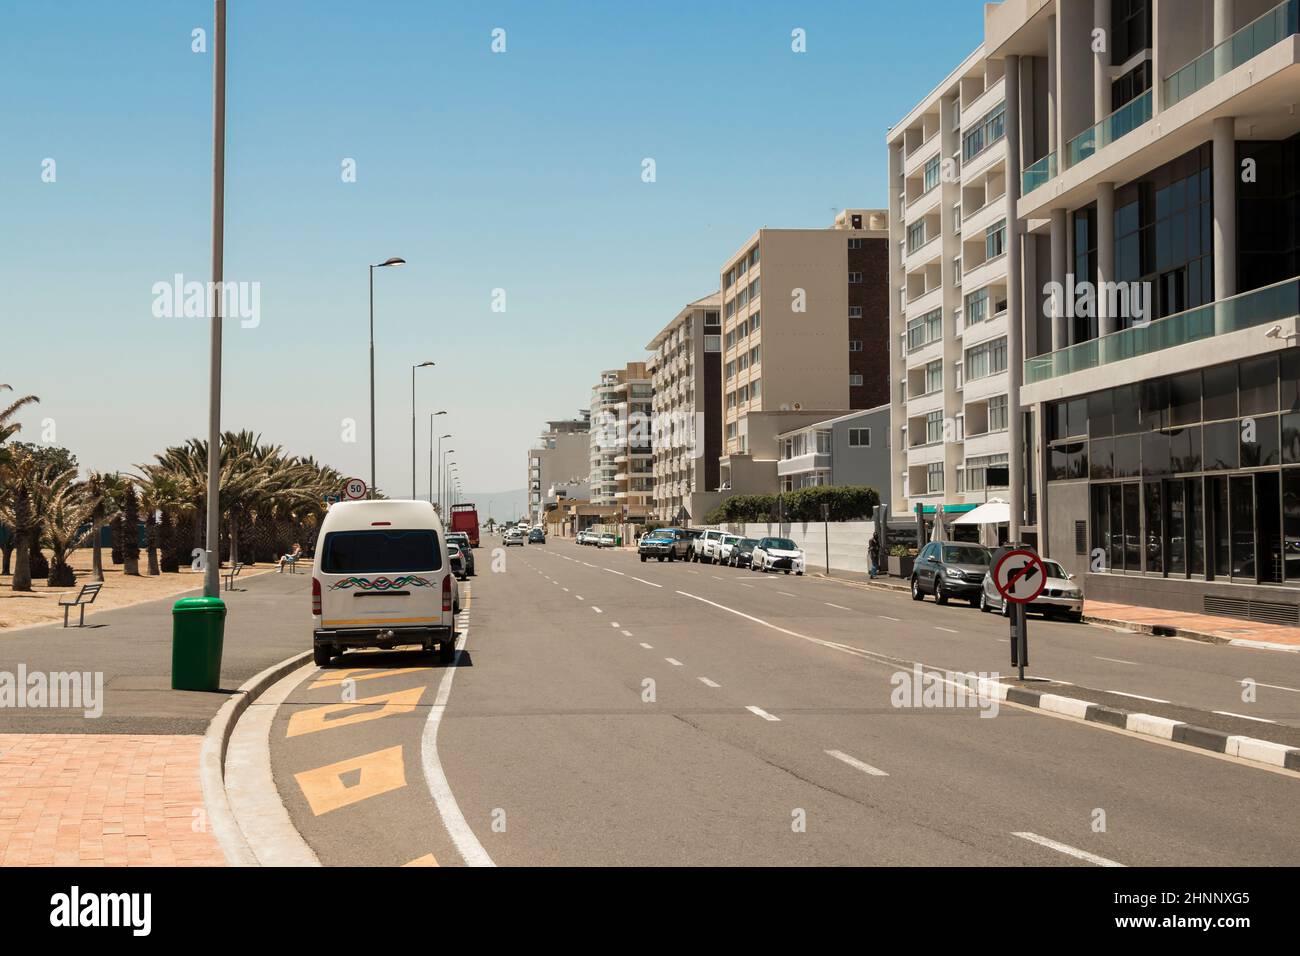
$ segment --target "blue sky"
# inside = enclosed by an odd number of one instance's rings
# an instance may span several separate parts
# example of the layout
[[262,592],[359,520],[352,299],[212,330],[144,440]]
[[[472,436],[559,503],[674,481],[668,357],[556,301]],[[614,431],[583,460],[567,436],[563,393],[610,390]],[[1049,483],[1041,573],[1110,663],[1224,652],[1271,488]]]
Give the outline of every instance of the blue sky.
[[[979,42],[984,5],[976,0],[930,0],[920,21],[915,4],[894,2],[473,3],[229,0],[226,279],[260,283],[261,313],[257,328],[226,327],[223,421],[360,475],[367,474],[367,264],[398,254],[410,265],[376,273],[379,482],[393,495],[410,486],[410,365],[428,358],[438,367],[419,372],[419,488],[426,488],[428,411],[442,409],[466,489],[486,492],[523,487],[526,451],[547,418],[567,417],[586,404],[599,371],[644,358],[644,346],[681,306],[715,288],[719,264],[759,226],[827,226],[838,207],[885,205],[886,130]],[[191,51],[191,30],[212,25],[206,0],[59,0],[4,0],[0,19],[0,380],[43,401],[24,418],[26,440],[39,439],[44,418],[88,468],[125,469],[206,428],[207,330],[203,319],[154,318],[152,286],[177,274],[204,282],[209,277],[211,58]],[[491,30],[505,29],[507,52],[491,53]],[[790,33],[807,32],[807,53],[791,53]],[[657,182],[640,180],[645,156],[656,161]],[[57,182],[40,181],[44,159],[55,159]],[[356,160],[357,182],[341,181],[345,158]],[[345,417],[358,422],[355,444],[342,440]],[[490,309],[496,288],[506,290],[506,312]]]

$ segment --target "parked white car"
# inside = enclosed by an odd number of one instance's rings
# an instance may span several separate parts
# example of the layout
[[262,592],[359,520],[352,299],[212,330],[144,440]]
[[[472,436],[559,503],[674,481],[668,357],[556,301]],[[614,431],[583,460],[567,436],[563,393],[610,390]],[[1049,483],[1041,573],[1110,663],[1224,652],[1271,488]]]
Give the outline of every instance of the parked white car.
[[388,648],[415,644],[431,651],[437,646],[441,663],[449,664],[455,659],[455,614],[459,612],[459,591],[441,521],[428,502],[395,500],[337,502],[328,509],[321,527],[312,584],[313,660],[317,667],[326,667],[334,656],[350,648]]
[[599,548],[613,548],[616,544],[616,536],[612,533],[607,532],[601,534],[595,543]]
[[762,571],[783,571],[788,574],[793,571],[798,575],[803,575],[805,568],[805,554],[791,539],[775,537],[763,537],[752,551],[751,570]]
[[509,546],[513,545],[524,546],[525,542],[523,532],[517,528],[512,528],[506,532],[504,537],[503,546]]
[[[1027,606],[1028,610],[1041,612],[1045,616],[1059,616],[1078,623],[1082,620],[1083,606],[1083,592],[1075,581],[1075,576],[1069,573],[1056,561],[1044,558],[1043,563],[1047,573],[1043,591]],[[1005,616],[1009,614],[1009,603],[1000,596],[990,571],[985,574],[979,601],[980,611],[989,612],[996,611]]]
[[717,562],[723,564],[730,564],[733,552],[735,547],[742,539],[739,535],[724,533],[721,538],[717,546]]
[[702,532],[700,536],[693,541],[692,560],[698,562],[713,563],[719,559],[717,550],[725,533],[715,529],[710,529]]

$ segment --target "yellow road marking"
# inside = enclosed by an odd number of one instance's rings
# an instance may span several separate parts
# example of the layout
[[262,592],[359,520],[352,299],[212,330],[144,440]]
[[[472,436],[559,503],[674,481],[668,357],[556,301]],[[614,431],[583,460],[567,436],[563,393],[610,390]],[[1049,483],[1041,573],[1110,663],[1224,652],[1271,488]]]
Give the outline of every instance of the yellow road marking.
[[324,672],[308,689],[315,689],[336,686],[349,679],[359,681],[433,670],[428,667],[409,667],[377,670],[373,668],[349,668]]
[[[295,774],[295,779],[308,802],[313,814],[317,816],[402,787],[406,785],[402,747],[398,745],[393,747],[345,760],[319,768]],[[354,771],[360,773],[357,782],[351,786],[344,785],[342,775]]]
[[[333,704],[297,711],[291,715],[286,732],[286,739],[320,731],[413,712],[427,686],[421,686],[370,697],[351,702]],[[358,711],[347,715],[330,719],[331,715],[348,711]],[[379,709],[363,710],[357,709],[382,705]]]
[[438,867],[439,865],[433,853],[428,853],[409,862],[403,865],[403,867]]

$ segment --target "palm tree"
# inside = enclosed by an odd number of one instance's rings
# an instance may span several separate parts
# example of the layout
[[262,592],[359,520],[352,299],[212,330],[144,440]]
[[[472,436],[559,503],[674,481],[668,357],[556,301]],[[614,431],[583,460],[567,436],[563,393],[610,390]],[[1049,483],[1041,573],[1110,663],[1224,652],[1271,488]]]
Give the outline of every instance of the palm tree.
[[50,568],[47,582],[50,587],[68,587],[75,583],[75,573],[67,561],[68,555],[80,545],[93,527],[90,519],[96,503],[89,493],[87,485],[78,481],[76,469],[70,469],[51,477],[43,492],[43,540],[51,552]]
[[[13,417],[24,407],[39,401],[35,395],[27,395],[0,410],[0,508],[4,507],[7,501],[11,506],[14,489],[13,480],[7,471],[14,463],[15,457],[11,450],[4,447],[6,441],[21,430],[21,424],[13,421]],[[2,565],[0,573],[9,574],[12,555],[18,544],[16,530],[12,525],[8,525],[11,536],[5,540],[2,551]],[[12,391],[11,385],[0,383],[0,391]]]
[[123,529],[122,547],[123,559],[123,574],[130,576],[139,576],[139,496],[134,482],[127,480],[125,484],[121,517]]
[[33,547],[39,547],[40,522],[37,501],[39,494],[40,471],[32,456],[24,456],[8,462],[5,466],[5,484],[8,490],[4,501],[0,506],[0,518],[13,531],[16,553],[13,565],[12,591],[32,591],[31,554]]
[[93,504],[90,520],[92,524],[92,581],[104,582],[102,554],[102,530],[109,521],[116,516],[117,506],[122,490],[122,478],[116,473],[104,473],[91,471],[87,484],[87,492]]

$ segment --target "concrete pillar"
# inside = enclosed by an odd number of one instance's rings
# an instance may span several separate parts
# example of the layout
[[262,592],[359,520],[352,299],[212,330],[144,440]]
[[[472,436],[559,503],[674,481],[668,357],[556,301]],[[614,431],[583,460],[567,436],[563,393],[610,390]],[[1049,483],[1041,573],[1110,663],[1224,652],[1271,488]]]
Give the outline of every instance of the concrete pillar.
[[[1049,16],[1047,22],[1048,41],[1047,60],[1048,85],[1047,106],[1048,140],[1048,152],[1056,152],[1058,145],[1059,105],[1057,81],[1058,77],[1058,57],[1056,32],[1057,16]],[[1064,168],[1058,156],[1058,168]]]
[[1221,117],[1213,120],[1212,150],[1214,270],[1215,274],[1214,296],[1217,301],[1237,294],[1236,274],[1237,232],[1235,122],[1233,117]]
[[1094,0],[1094,28],[1104,31],[1106,51],[1094,54],[1094,123],[1099,122],[1111,112],[1111,83],[1110,70],[1113,39],[1111,35],[1111,0]]
[[1107,284],[1115,279],[1114,223],[1115,201],[1114,183],[1104,182],[1097,185],[1097,290],[1098,330],[1100,335],[1108,335],[1118,330],[1118,316],[1110,314],[1108,296],[1104,294]]
[[[1051,209],[1050,240],[1051,282],[1056,283],[1056,287],[1064,290],[1067,270],[1067,218],[1066,209]],[[1059,351],[1069,345],[1069,325],[1066,315],[1066,302],[1067,290],[1052,300],[1052,351]]]
[[[1009,522],[1010,541],[1019,541],[1024,504],[1024,461],[1020,453],[1023,435],[1020,389],[1023,379],[1023,343],[1025,312],[1023,307],[1021,223],[1017,215],[1017,204],[1021,191],[1020,175],[1009,175],[1006,193],[1007,212],[1008,360]],[[1007,56],[1005,62],[1006,137],[1009,157],[1021,157],[1020,60],[1018,56]]]
[[1213,0],[1213,12],[1214,24],[1213,42],[1216,46],[1231,36],[1234,31],[1235,17],[1235,0]]

